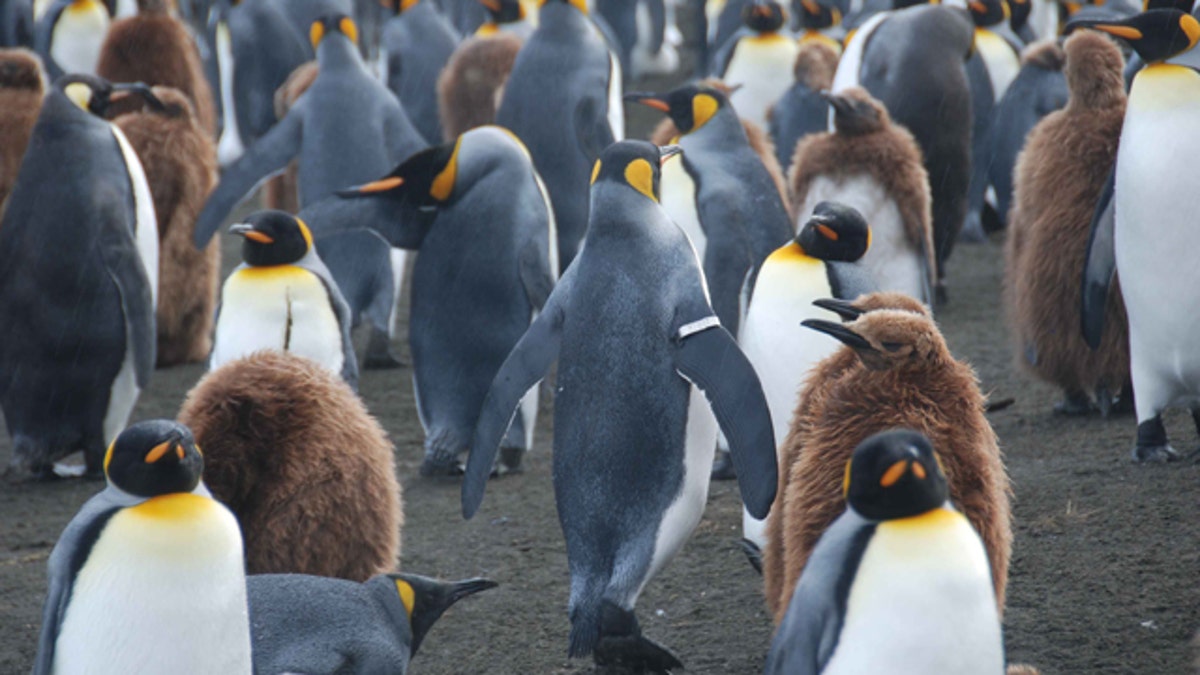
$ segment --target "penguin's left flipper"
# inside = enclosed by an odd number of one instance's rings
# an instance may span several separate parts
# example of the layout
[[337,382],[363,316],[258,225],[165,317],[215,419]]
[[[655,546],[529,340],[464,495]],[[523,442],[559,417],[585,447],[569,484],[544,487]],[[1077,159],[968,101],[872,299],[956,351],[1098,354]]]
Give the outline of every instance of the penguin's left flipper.
[[318,253],[312,257],[312,262],[301,261],[299,265],[319,278],[326,290],[332,308],[338,321],[342,338],[343,360],[341,375],[344,381],[357,393],[358,388],[359,370],[351,335],[353,317],[349,305],[338,284],[328,268],[320,258]]
[[728,331],[719,325],[715,317],[682,326],[676,334],[674,364],[680,375],[703,391],[728,441],[738,478],[743,502],[751,515],[759,520],[766,517],[774,500],[777,487],[776,445],[768,407],[757,374]]
[[132,242],[126,239],[127,235],[116,228],[106,228],[101,240],[102,257],[106,271],[117,287],[124,316],[127,345],[134,350],[133,357],[135,379],[139,388],[144,389],[148,384],[156,362],[156,340],[155,307],[152,297],[150,282],[143,262]]
[[535,309],[540,310],[544,307],[555,284],[555,271],[551,268],[548,247],[548,240],[537,237],[531,237],[526,243],[519,255],[519,274],[528,300]]
[[1115,246],[1115,204],[1114,195],[1116,166],[1114,166],[1096,206],[1093,218],[1083,273],[1081,295],[1081,329],[1085,342],[1093,349],[1099,348],[1103,332],[1110,288],[1116,269]]
[[577,104],[574,113],[574,125],[580,150],[584,155],[589,163],[595,162],[600,156],[604,149],[616,141],[608,120],[606,104],[596,97],[586,97]]

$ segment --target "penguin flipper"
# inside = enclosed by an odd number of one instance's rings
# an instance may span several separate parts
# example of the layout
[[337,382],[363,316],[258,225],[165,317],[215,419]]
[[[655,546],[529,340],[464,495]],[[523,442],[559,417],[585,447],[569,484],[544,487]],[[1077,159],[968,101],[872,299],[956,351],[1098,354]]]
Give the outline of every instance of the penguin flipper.
[[115,227],[106,227],[101,240],[101,251],[103,263],[107,272],[117,288],[125,323],[127,349],[132,347],[135,378],[138,387],[145,389],[155,368],[157,340],[155,319],[156,311],[148,277],[144,264],[126,227],[119,225]]
[[341,334],[343,353],[343,363],[341,375],[351,389],[357,392],[359,375],[357,359],[354,349],[351,333],[353,317],[349,305],[332,275],[318,256],[313,254],[317,264],[309,268],[321,281],[329,295],[331,306],[334,311],[338,321]]
[[777,474],[776,445],[768,406],[757,374],[728,331],[721,327],[714,317],[682,326],[677,334],[674,361],[675,369],[687,380],[703,391],[728,441],[736,470],[743,502],[751,515],[758,519],[766,518],[777,491]]
[[302,107],[296,107],[259,139],[232,165],[223,174],[218,185],[210,195],[198,217],[194,232],[194,243],[198,249],[204,248],[215,232],[234,207],[252,192],[257,185],[271,176],[284,170],[288,163],[300,152],[302,137]]
[[589,163],[594,163],[600,156],[604,149],[616,141],[607,117],[607,105],[595,97],[585,97],[577,104],[574,114],[574,122],[579,148]]
[[1085,342],[1093,349],[1099,348],[1103,332],[1110,288],[1116,271],[1115,246],[1115,202],[1114,195],[1116,170],[1115,165],[1097,203],[1093,216],[1082,278],[1081,301],[1081,329]]
[[[390,159],[394,163],[402,162],[414,154],[429,147],[429,141],[422,136],[409,117],[403,107],[398,106],[385,117],[385,125],[384,132]],[[434,139],[437,143],[441,139]]]
[[526,243],[519,255],[519,274],[528,300],[535,309],[540,310],[544,307],[553,289],[555,282],[554,271],[551,267],[547,242],[539,237],[532,237]]

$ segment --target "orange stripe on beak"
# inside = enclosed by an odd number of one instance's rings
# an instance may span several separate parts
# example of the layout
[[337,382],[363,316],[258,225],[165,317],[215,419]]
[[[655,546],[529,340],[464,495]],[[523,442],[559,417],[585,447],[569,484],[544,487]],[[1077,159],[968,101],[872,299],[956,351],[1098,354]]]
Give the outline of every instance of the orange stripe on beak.
[[638,102],[644,105],[658,110],[667,114],[670,111],[670,107],[668,103],[657,99],[643,99]]
[[388,177],[362,186],[358,189],[360,193],[373,193],[386,191],[398,187],[404,183],[404,179],[400,177]]
[[906,472],[908,465],[908,460],[900,460],[889,467],[880,480],[880,485],[885,488],[893,486]]
[[839,234],[831,228],[822,224],[818,224],[817,229],[824,237],[835,242],[839,240]]
[[170,450],[173,443],[172,441],[167,441],[156,446],[147,453],[144,459],[145,463],[150,464],[157,462]]
[[254,230],[250,230],[243,234],[244,237],[253,241],[264,244],[270,244],[274,243],[274,239],[267,234]]

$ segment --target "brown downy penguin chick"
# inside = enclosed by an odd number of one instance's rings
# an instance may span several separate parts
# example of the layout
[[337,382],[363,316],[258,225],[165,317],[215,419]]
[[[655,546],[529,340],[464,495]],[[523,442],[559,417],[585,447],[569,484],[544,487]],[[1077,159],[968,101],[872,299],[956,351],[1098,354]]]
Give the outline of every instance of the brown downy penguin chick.
[[[795,489],[790,482],[790,468],[796,461],[803,438],[807,435],[828,392],[841,376],[860,362],[854,350],[841,349],[818,363],[810,372],[801,388],[788,433],[780,440],[778,482],[775,503],[767,520],[767,542],[762,554],[762,567],[764,582],[764,593],[769,611],[773,616],[781,617],[786,608],[778,603],[787,603],[789,596],[780,595],[785,579],[784,567],[786,558],[782,510],[789,489]],[[836,313],[845,321],[851,321],[868,312],[884,309],[907,311],[929,317],[929,310],[925,305],[905,294],[897,292],[877,292],[860,296],[852,302],[836,300],[823,300],[820,306]]]
[[40,60],[31,50],[18,49],[0,49],[0,213],[11,190],[27,146],[32,129],[41,111],[45,87]]
[[862,88],[853,87],[835,94],[824,95],[834,111],[834,131],[807,136],[797,144],[791,165],[789,180],[794,221],[803,223],[810,217],[816,205],[825,200],[837,201],[857,209],[870,225],[873,235],[871,248],[859,263],[872,272],[881,289],[902,291],[932,306],[932,287],[936,280],[930,187],[920,148],[911,133],[898,124],[894,124],[883,105]]
[[779,621],[816,542],[844,508],[842,489],[845,465],[857,444],[872,434],[895,427],[911,428],[929,437],[946,474],[953,503],[963,512],[984,541],[991,567],[998,608],[1002,611],[1012,539],[1009,483],[995,435],[985,416],[985,400],[973,370],[953,357],[931,317],[910,311],[884,309],[868,312],[847,324],[813,320],[804,321],[805,326],[833,336],[847,346],[828,359],[844,359],[849,350],[859,359],[821,393],[808,412],[811,418],[792,420],[806,429],[801,433],[788,436],[786,453],[795,460],[790,468],[788,493],[782,505],[784,550],[784,583],[777,601]]
[[[283,173],[269,179],[263,186],[262,196],[264,208],[280,210],[295,214],[300,211],[298,188],[298,160],[292,160]],[[274,107],[276,118],[282,120],[301,95],[306,92],[315,80],[319,72],[317,61],[309,61],[296,68],[276,91],[274,97]]]
[[157,321],[157,366],[162,367],[205,360],[212,347],[211,337],[218,287],[220,264],[219,242],[213,240],[205,249],[197,250],[193,243],[193,229],[197,217],[217,179],[216,149],[211,135],[201,125],[186,94],[172,88],[157,86],[152,89],[165,108],[161,112],[150,107],[118,116],[115,120],[134,148],[145,170],[157,218],[160,243]]
[[216,117],[211,87],[205,73],[195,42],[182,22],[173,16],[174,0],[138,0],[138,14],[115,22],[111,25],[103,43],[97,65],[97,74],[112,82],[135,82],[172,87],[181,91],[192,102],[200,127],[213,137],[216,133]]
[[[776,186],[785,205],[788,206],[788,197],[787,186],[783,171],[776,156],[776,149],[768,134],[758,125],[751,121],[740,118],[750,146],[760,158]],[[649,139],[653,143],[662,146],[675,144],[681,134],[669,115],[655,127]],[[700,86],[707,86],[717,90],[728,97],[735,89],[718,78],[706,78],[700,82]]]
[[1054,410],[1068,415],[1087,414],[1094,408],[1091,397],[1107,417],[1114,395],[1123,389],[1128,393],[1130,363],[1126,314],[1120,292],[1109,292],[1104,334],[1099,350],[1091,350],[1081,334],[1081,270],[1085,265],[1093,212],[1116,158],[1126,105],[1121,51],[1109,38],[1096,32],[1078,31],[1067,40],[1065,71],[1070,94],[1066,108],[1047,115],[1032,131],[1016,163],[1014,197],[1006,254],[1005,300],[1017,362],[1024,370],[1064,390],[1065,398]]
[[520,38],[508,33],[499,32],[489,36],[472,38],[464,41],[456,48],[440,75],[437,84],[440,123],[445,141],[451,141],[470,129],[493,123],[497,107],[504,87],[523,42]]
[[188,394],[178,418],[190,427],[205,455],[205,481],[215,498],[228,506],[238,518],[244,536],[247,574],[274,573],[300,573],[362,581],[395,568],[399,554],[402,519],[400,488],[395,475],[394,450],[385,433],[360,400],[338,375],[307,359],[280,352],[263,351],[229,363],[206,375]]

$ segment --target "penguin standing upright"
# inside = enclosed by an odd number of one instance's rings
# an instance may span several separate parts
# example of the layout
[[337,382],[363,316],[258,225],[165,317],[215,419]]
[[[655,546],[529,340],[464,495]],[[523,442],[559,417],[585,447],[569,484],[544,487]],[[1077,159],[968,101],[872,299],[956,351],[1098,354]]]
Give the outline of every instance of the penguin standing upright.
[[493,37],[501,33],[508,33],[522,40],[527,39],[536,28],[522,0],[478,0],[488,11],[488,20],[477,29],[473,35],[477,37]]
[[1122,71],[1124,63],[1118,47],[1106,37],[1088,31],[1073,35],[1066,41],[1066,76],[1072,95],[1065,109],[1050,114],[1031,132],[1017,164],[1015,198],[1006,246],[1005,299],[1017,366],[1062,389],[1066,398],[1055,410],[1067,414],[1089,414],[1094,402],[1107,415],[1114,397],[1129,381],[1129,345],[1124,305],[1117,294],[1110,295],[1103,346],[1099,351],[1090,351],[1080,331],[1080,271],[1084,266],[1092,216],[1116,157],[1126,101]]
[[358,369],[350,334],[351,312],[339,289],[313,247],[313,237],[305,223],[292,215],[277,211],[263,211],[249,215],[243,222],[232,225],[229,232],[245,238],[242,263],[228,277],[222,288],[210,364],[210,370],[264,348],[288,352],[311,359],[337,373],[353,388],[357,387]]
[[5,339],[0,342],[0,406],[13,441],[13,463],[46,478],[56,460],[82,449],[88,473],[99,475],[104,446],[124,426],[142,388],[146,386],[155,363],[155,317],[158,271],[158,237],[153,202],[145,175],[133,148],[120,130],[102,119],[111,99],[133,91],[157,102],[144,86],[113,85],[92,76],[68,76],[59,80],[47,95],[0,224],[0,315],[8,318]]
[[428,141],[436,143],[442,138],[436,91],[438,77],[454,51],[459,41],[457,33],[429,0],[391,0],[397,15],[386,22],[383,28],[381,43],[381,57],[386,65],[385,81],[389,90],[398,98],[421,136]]
[[624,138],[624,115],[621,98],[622,78],[619,60],[609,49],[603,36],[588,16],[586,0],[545,0],[539,14],[539,26],[518,54],[495,116],[496,123],[513,131],[527,147],[549,191],[559,232],[559,268],[565,270],[575,256],[586,231],[588,219],[587,177],[596,158],[612,141]]
[[928,439],[913,430],[892,430],[869,437],[856,448],[845,470],[844,498],[847,508],[819,540],[791,599],[788,611],[773,641],[764,672],[770,675],[803,675],[880,672],[904,674],[963,673],[1002,675],[1005,671],[1000,615],[994,602],[987,558],[978,534],[948,500],[947,479]]
[[385,173],[399,161],[425,146],[425,140],[419,135],[396,98],[367,72],[356,45],[357,27],[347,16],[331,15],[313,23],[311,37],[316,49],[320,72],[308,91],[268,133],[256,141],[239,160],[228,168],[200,214],[196,227],[196,245],[204,245],[237,203],[246,197],[263,178],[284,169],[293,156],[299,159],[300,206],[315,202],[340,189],[366,182]]
[[728,99],[739,116],[765,128],[767,124],[767,112],[789,88],[800,43],[786,33],[786,19],[783,6],[774,0],[757,0],[743,9],[743,21],[750,32],[733,43],[727,61],[719,76],[734,89]]
[[56,0],[36,22],[34,48],[42,58],[50,79],[55,80],[65,74],[77,74],[94,75],[101,48],[112,19],[108,6],[100,0]]
[[840,38],[844,36],[845,30],[841,25],[843,16],[841,9],[834,3],[827,0],[793,0],[793,10],[797,16],[799,27],[797,38],[801,45],[813,42],[821,43],[835,51],[839,57],[843,48]]
[[610,145],[593,170],[592,211],[585,245],[498,373],[481,412],[463,484],[463,516],[472,517],[479,506],[495,454],[518,402],[558,358],[553,475],[558,513],[566,541],[570,577],[571,656],[593,655],[596,662],[658,673],[682,666],[670,652],[641,635],[633,608],[644,585],[676,554],[700,519],[705,503],[717,426],[704,399],[705,395],[730,441],[741,482],[742,495],[753,516],[762,517],[769,508],[776,485],[774,446],[768,409],[754,370],[711,310],[697,259],[685,235],[672,223],[656,201],[660,163],[676,151],[636,140]]
[[801,45],[793,70],[793,82],[790,87],[779,99],[770,111],[768,127],[771,139],[775,146],[778,161],[783,171],[789,170],[797,144],[802,137],[827,131],[828,103],[820,94],[831,87],[839,56],[832,47],[817,41],[809,41]]
[[0,7],[0,45],[6,48],[25,47],[31,47],[34,41],[35,27],[33,12],[32,0],[9,0]]
[[448,141],[476,127],[494,123],[499,96],[510,74],[523,43],[521,38],[505,32],[498,32],[493,35],[471,38],[461,43],[449,59],[438,80],[438,109],[444,141]]
[[1200,431],[1200,355],[1191,344],[1200,303],[1189,280],[1196,267],[1188,256],[1200,243],[1194,224],[1200,191],[1195,190],[1188,158],[1200,151],[1200,137],[1194,132],[1200,95],[1200,19],[1173,9],[1149,11],[1117,23],[1077,22],[1072,27],[1090,27],[1126,40],[1148,65],[1135,76],[1129,96],[1117,154],[1111,211],[1100,204],[1091,237],[1083,290],[1083,328],[1090,345],[1098,347],[1108,305],[1106,296],[1114,271],[1120,275],[1120,289],[1128,317],[1131,372],[1138,423],[1137,441],[1133,454],[1136,461],[1166,461],[1178,457],[1167,438],[1160,414],[1169,406],[1188,405]]
[[873,246],[861,262],[874,276],[880,289],[902,291],[932,307],[936,264],[934,260],[929,176],[921,162],[921,152],[912,135],[891,120],[885,107],[862,89],[852,88],[826,97],[834,112],[834,132],[805,137],[796,148],[790,177],[790,188],[798,221],[808,218],[817,203],[827,200],[839,201],[860,211],[872,228]]
[[590,0],[596,15],[607,23],[616,39],[623,70],[629,78],[636,79],[652,75],[662,75],[674,73],[679,65],[679,56],[673,45],[665,39],[667,24],[667,13],[664,0]]
[[242,566],[242,540],[236,519],[226,508],[211,498],[202,481],[203,458],[188,428],[173,421],[155,420],[133,425],[114,438],[102,462],[108,487],[84,504],[65,529],[51,553],[48,564],[49,585],[33,675],[80,672],[126,673],[157,672],[251,674],[252,662],[245,578]]
[[[771,414],[775,438],[780,441],[786,436],[798,392],[811,367],[838,347],[838,343],[830,337],[800,330],[799,324],[808,318],[830,318],[829,311],[813,305],[814,301],[825,298],[848,299],[876,290],[874,280],[860,266],[855,264],[868,250],[871,238],[867,223],[856,210],[837,203],[824,202],[817,205],[812,216],[793,241],[779,248],[765,260],[750,294],[745,317],[738,336],[739,345],[758,373]],[[743,514],[743,536],[761,548],[764,544],[764,522]]]
[[12,189],[33,128],[41,110],[45,87],[40,62],[35,54],[25,49],[0,49],[0,214],[6,200]]

